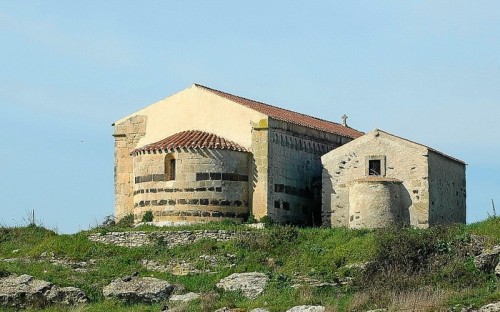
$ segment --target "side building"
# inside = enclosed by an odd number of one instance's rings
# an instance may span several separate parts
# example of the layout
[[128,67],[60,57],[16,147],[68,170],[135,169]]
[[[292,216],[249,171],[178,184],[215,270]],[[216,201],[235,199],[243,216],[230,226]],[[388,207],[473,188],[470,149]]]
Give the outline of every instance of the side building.
[[397,223],[406,224],[417,227],[426,227],[439,224],[466,223],[466,194],[465,163],[431,148],[376,129],[322,156],[323,170],[323,181],[322,212],[324,224],[335,227],[342,226],[352,228],[375,228]]
[[117,121],[113,124],[115,141],[115,215],[119,218],[132,213],[139,222],[145,212],[151,210],[155,221],[178,222],[198,222],[226,218],[243,220],[252,214],[258,219],[267,216],[278,223],[294,223],[321,224],[321,156],[334,149],[364,134],[344,125],[312,117],[195,84],[189,88],[166,98]]

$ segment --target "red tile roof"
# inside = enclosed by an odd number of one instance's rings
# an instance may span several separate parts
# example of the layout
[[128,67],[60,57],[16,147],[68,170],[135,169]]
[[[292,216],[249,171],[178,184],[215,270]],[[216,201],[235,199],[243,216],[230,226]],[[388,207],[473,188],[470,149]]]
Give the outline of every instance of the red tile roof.
[[199,148],[220,149],[224,149],[236,151],[247,152],[245,148],[232,141],[227,140],[214,134],[196,130],[190,130],[177,133],[162,140],[142,147],[134,150],[131,154],[136,154],[142,151],[167,150],[170,150],[178,148]]
[[350,138],[356,138],[362,136],[364,133],[343,125],[303,114],[270,105],[241,97],[210,88],[199,84],[194,84],[197,86],[222,97],[242,105],[269,116],[274,119],[291,123],[318,130],[331,133]]

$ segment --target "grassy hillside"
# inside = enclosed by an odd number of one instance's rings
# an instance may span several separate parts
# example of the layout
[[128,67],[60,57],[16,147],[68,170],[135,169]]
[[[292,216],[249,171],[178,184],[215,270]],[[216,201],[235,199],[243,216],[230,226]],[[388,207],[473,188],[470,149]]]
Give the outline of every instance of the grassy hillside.
[[[154,276],[184,287],[183,292],[197,292],[203,294],[200,300],[178,307],[183,311],[212,311],[223,306],[247,309],[265,307],[273,311],[283,311],[295,305],[318,304],[326,306],[329,311],[358,311],[386,307],[394,311],[440,311],[456,305],[477,307],[483,304],[500,300],[499,282],[493,274],[486,274],[475,269],[472,256],[477,241],[476,234],[484,237],[482,244],[489,246],[500,243],[500,218],[491,218],[485,221],[469,225],[422,230],[412,229],[356,230],[273,226],[228,242],[202,241],[169,249],[159,243],[151,246],[129,248],[94,243],[87,239],[88,231],[72,235],[59,235],[49,230],[36,226],[0,229],[0,258],[12,260],[0,260],[0,272],[26,274],[64,286],[75,286],[85,291],[91,300],[91,304],[73,309],[77,311],[160,311],[160,306],[137,305],[131,306],[103,299],[102,288],[115,278],[137,272],[142,276]],[[264,294],[255,300],[249,300],[237,293],[227,293],[216,289],[215,283],[234,272],[260,271],[269,275],[270,281]],[[143,264],[144,259],[163,265],[171,263],[187,263],[200,273],[189,275],[175,275],[171,272],[149,271]],[[226,229],[247,232],[246,226],[229,223],[215,223],[181,228],[168,228],[168,230],[203,229]],[[290,287],[306,278],[338,285],[319,288],[305,285],[297,288]],[[98,228],[90,232],[123,231],[131,229],[115,227],[111,228]],[[48,307],[46,311],[67,311],[65,307]],[[141,227],[144,231],[160,230],[155,227]],[[84,262],[84,270],[74,270]],[[363,270],[356,267],[368,263]],[[53,260],[63,259],[63,264]]]

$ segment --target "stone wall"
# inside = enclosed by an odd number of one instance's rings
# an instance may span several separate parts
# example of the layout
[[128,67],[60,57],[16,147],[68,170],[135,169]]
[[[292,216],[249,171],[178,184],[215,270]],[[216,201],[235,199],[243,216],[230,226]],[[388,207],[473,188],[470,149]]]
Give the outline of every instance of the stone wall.
[[[133,158],[134,166],[134,213],[136,222],[140,221],[145,212],[151,210],[154,216],[154,221],[195,222],[217,220],[227,218],[242,220],[248,217],[249,211],[249,153],[226,150],[210,149],[178,149],[169,153],[162,151],[156,151],[142,152]],[[169,181],[165,159],[175,158],[175,179]]]
[[349,183],[349,228],[381,228],[396,224],[406,223],[403,217],[401,198],[401,181],[393,179],[381,178],[364,178],[353,181]]
[[211,239],[219,241],[227,241],[241,236],[242,235],[249,235],[249,232],[242,232],[222,230],[202,230],[198,231],[164,231],[146,232],[142,231],[124,232],[110,232],[102,234],[100,233],[91,234],[88,236],[89,240],[96,242],[126,247],[140,247],[145,245],[162,244],[171,247],[188,244],[204,239]]
[[349,196],[348,183],[367,176],[367,167],[369,159],[374,157],[383,160],[382,164],[384,172],[383,176],[403,181],[401,188],[401,201],[404,220],[417,227],[427,227],[429,223],[429,192],[427,148],[422,146],[377,130],[367,134],[348,144],[340,147],[322,157],[324,167],[323,176],[322,216],[325,223],[332,226],[349,226]]
[[260,219],[268,214],[267,210],[268,205],[269,165],[269,138],[268,119],[261,119],[258,124],[253,124],[252,133],[252,152],[253,156],[252,165],[252,171],[251,196],[252,200],[251,211],[255,218]]
[[[313,180],[320,177],[322,168],[321,161],[321,155],[333,149],[337,145],[327,142],[319,142],[310,137],[279,129],[271,129],[269,133],[269,170],[268,201],[268,214],[274,220],[281,223],[297,223],[320,224],[320,216],[318,215],[314,218],[315,203],[314,199]],[[316,203],[316,209],[319,213],[320,207],[320,203]]]
[[115,164],[114,168],[115,192],[115,214],[118,220],[133,212],[133,178],[132,174],[133,170],[132,156],[130,154],[137,146],[138,141],[145,135],[147,120],[147,116],[137,115],[114,124],[115,151],[114,152]]
[[273,221],[281,223],[320,224],[321,220],[321,156],[335,148],[352,140],[349,138],[299,125],[269,118],[267,136],[267,209],[266,213]]
[[454,161],[440,154],[431,151],[429,154],[429,174],[430,200],[429,223],[434,224],[466,223],[466,189],[465,164]]

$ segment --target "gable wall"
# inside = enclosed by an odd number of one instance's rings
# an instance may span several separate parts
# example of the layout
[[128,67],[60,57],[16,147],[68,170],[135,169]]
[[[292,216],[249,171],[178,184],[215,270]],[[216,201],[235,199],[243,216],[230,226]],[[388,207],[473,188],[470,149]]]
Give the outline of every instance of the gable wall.
[[398,179],[403,181],[401,189],[401,199],[404,211],[404,218],[414,226],[424,227],[428,226],[429,191],[427,149],[419,145],[402,140],[378,131],[374,131],[359,138],[354,141],[335,150],[322,157],[324,167],[322,177],[323,181],[322,212],[322,218],[329,226],[349,226],[349,182],[366,177],[366,157],[376,155],[385,156],[386,164],[386,177]]
[[129,118],[136,115],[143,115],[148,117],[145,136],[139,140],[137,147],[139,147],[156,142],[176,133],[187,130],[199,130],[215,134],[226,139],[233,141],[250,150],[252,142],[251,133],[252,127],[251,122],[257,123],[262,119],[266,118],[267,116],[193,85],[189,88],[157,102],[139,111],[116,122],[116,125],[120,124]]
[[[131,152],[135,149],[161,140],[176,133],[186,130],[199,130],[216,134],[221,137],[235,142],[253,152],[252,134],[253,124],[258,124],[260,120],[268,118],[267,116],[235,103],[193,85],[189,88],[164,99],[115,122],[114,126],[115,146],[115,215],[119,218],[133,212],[133,172]],[[263,179],[254,173],[254,187],[258,189],[265,189],[267,185],[267,176]]]
[[430,151],[429,156],[430,196],[431,194],[429,220],[430,224],[439,224],[462,223],[466,223],[466,188],[465,165],[452,160],[437,153]]

